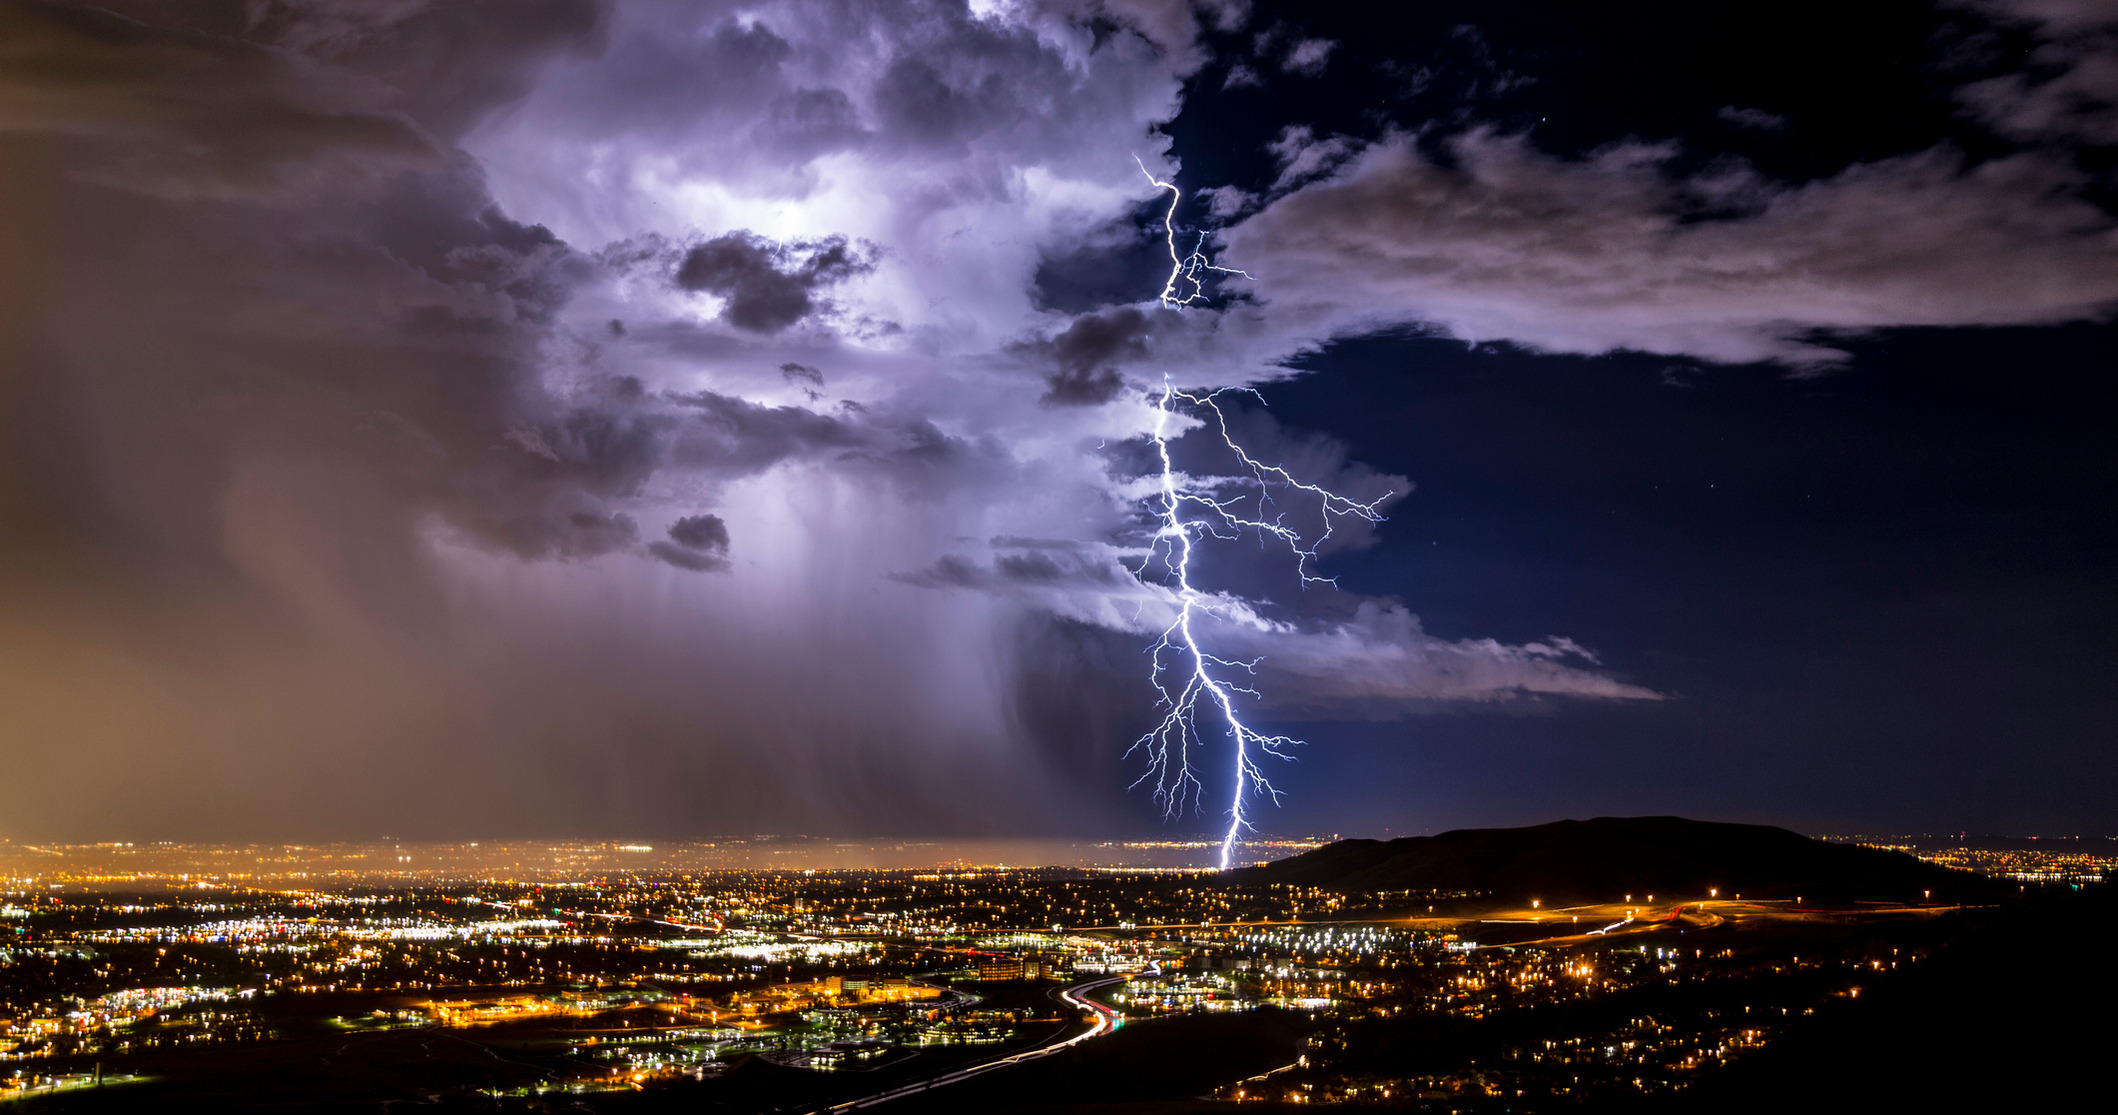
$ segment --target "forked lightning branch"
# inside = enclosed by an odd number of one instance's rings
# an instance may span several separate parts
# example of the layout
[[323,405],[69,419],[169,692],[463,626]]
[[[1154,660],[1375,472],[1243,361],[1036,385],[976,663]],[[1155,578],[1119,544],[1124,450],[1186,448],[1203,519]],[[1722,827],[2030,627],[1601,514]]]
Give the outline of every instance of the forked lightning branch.
[[[1219,851],[1219,867],[1229,868],[1241,835],[1252,828],[1246,806],[1259,797],[1280,800],[1262,764],[1267,757],[1285,759],[1301,739],[1251,729],[1237,702],[1261,697],[1251,683],[1262,660],[1224,657],[1207,648],[1213,626],[1239,621],[1237,600],[1200,589],[1192,580],[1196,548],[1208,539],[1230,541],[1250,534],[1286,546],[1301,585],[1336,583],[1317,572],[1318,551],[1342,516],[1380,523],[1379,508],[1394,492],[1364,503],[1299,480],[1283,468],[1256,460],[1234,437],[1217,397],[1223,392],[1180,391],[1164,376],[1151,434],[1160,469],[1159,486],[1149,502],[1157,521],[1148,558],[1136,575],[1172,595],[1176,615],[1149,649],[1152,682],[1164,717],[1127,752],[1145,752],[1148,768],[1134,785],[1150,784],[1166,816],[1201,807],[1206,793],[1197,762],[1207,746],[1200,719],[1222,726],[1230,751],[1228,824]],[[1188,254],[1179,250],[1174,218],[1183,195],[1174,184],[1154,178],[1142,165],[1143,174],[1172,197],[1163,221],[1172,268],[1159,300],[1176,309],[1203,299],[1205,273],[1249,275],[1212,264],[1203,253],[1203,233]],[[1185,417],[1213,431],[1241,465],[1240,474],[1196,477],[1177,468],[1170,443],[1189,431]],[[1319,510],[1323,528],[1312,538],[1286,523],[1286,512],[1273,513],[1282,500],[1302,500]]]

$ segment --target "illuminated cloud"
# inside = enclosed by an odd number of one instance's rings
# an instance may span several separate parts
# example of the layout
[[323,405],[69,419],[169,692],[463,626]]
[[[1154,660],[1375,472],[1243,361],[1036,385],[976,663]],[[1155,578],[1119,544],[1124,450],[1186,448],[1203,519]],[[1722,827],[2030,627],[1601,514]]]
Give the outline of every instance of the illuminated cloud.
[[[1211,600],[1204,636],[1217,655],[1257,663],[1255,709],[1267,715],[1309,720],[1379,719],[1432,709],[1449,702],[1489,703],[1543,696],[1623,700],[1661,700],[1663,694],[1609,676],[1594,655],[1565,637],[1514,646],[1489,639],[1444,640],[1425,633],[1417,617],[1398,604],[1362,600],[1348,619],[1276,620],[1261,614],[1254,603],[1224,593]],[[1175,615],[1175,598],[1164,585],[1140,583],[1113,551],[1068,552],[1033,550],[997,553],[988,565],[960,554],[945,555],[927,568],[896,578],[926,588],[969,590],[1013,598],[1078,623],[1150,638],[1167,628]]]
[[678,286],[688,291],[712,293],[725,299],[720,318],[746,331],[776,334],[817,311],[817,291],[874,268],[837,236],[820,241],[778,245],[743,231],[722,234],[688,249],[678,263],[674,278]]
[[[1111,417],[1038,406],[1043,376],[1001,350],[1039,325],[1027,288],[1045,244],[1107,220],[1150,192],[1127,155],[1177,103],[1169,49],[1135,33],[1102,36],[1053,12],[981,19],[953,5],[408,4],[271,6],[252,19],[1,6],[1,314],[0,499],[0,699],[11,710],[5,812],[39,831],[187,834],[604,829],[618,814],[693,828],[1079,825],[1081,793],[1113,776],[1015,721],[1005,677],[1021,607],[892,582],[966,533],[1098,531],[1115,513],[1084,439],[1118,433]],[[99,786],[93,817],[40,790],[76,778]],[[989,789],[965,802],[919,773],[935,762]]]
[[[1225,232],[1229,262],[1259,276],[1257,290],[1286,328],[1307,328],[1316,340],[1403,325],[1425,325],[1469,341],[1508,341],[1543,351],[1589,353],[1626,349],[1736,362],[1772,360],[1806,368],[1837,362],[1831,337],[1893,326],[2042,324],[2101,316],[2118,297],[2118,224],[2078,195],[2081,176],[2061,161],[2029,153],[1973,165],[1946,149],[1854,166],[1828,178],[1799,185],[1776,184],[1738,166],[1691,179],[1670,174],[1671,148],[1622,144],[1580,161],[1546,155],[1518,136],[1476,130],[1451,142],[1448,165],[1425,156],[1407,135],[1376,142],[1326,178],[1297,188]],[[1317,147],[1284,158],[1292,172]]]
[[[145,0],[104,9],[0,5],[0,502],[0,699],[18,733],[0,812],[55,832],[74,822],[54,785],[89,778],[141,834],[374,833],[428,822],[488,833],[599,829],[621,815],[698,828],[1083,825],[1143,717],[1137,646],[1171,606],[1164,587],[1141,583],[1144,384],[1254,385],[1326,339],[1410,323],[1564,352],[1634,348],[1714,359],[1830,363],[1831,335],[1892,325],[2051,322],[2097,314],[2118,294],[2111,225],[2065,165],[2035,153],[1969,166],[1946,150],[1858,166],[1810,184],[1771,183],[1741,169],[1683,178],[1660,147],[1563,160],[1493,130],[1462,135],[1445,166],[1400,135],[1369,144],[1292,128],[1277,143],[1278,186],[1211,195],[1231,261],[1259,277],[1218,310],[1149,307],[1156,285],[1053,297],[1060,263],[1139,247],[1138,218],[1173,168],[1163,134],[1215,31],[1245,28],[1244,5],[1114,0],[976,6],[932,1],[291,3],[202,8],[194,20]],[[1362,719],[1469,701],[1658,698],[1570,643],[1436,638],[1395,601],[1292,592],[1285,565],[1232,548],[1216,574],[1230,655],[1256,658],[1273,715]],[[1305,478],[1373,500],[1411,487],[1256,413],[1241,417],[1243,442]],[[1284,33],[1258,45],[1254,74],[1332,74],[1333,45]],[[1997,127],[2025,130],[2052,81],[1965,95]],[[1231,466],[1183,438],[1178,467],[1208,477]],[[1373,545],[1363,525],[1332,545]]]
[[2030,27],[2037,41],[2024,70],[1971,83],[1959,91],[1959,98],[1973,113],[1998,131],[2017,139],[2105,145],[2118,143],[2118,9],[2097,0],[1964,0],[1962,5],[1992,15],[2005,22]]
[[668,528],[668,540],[650,543],[648,549],[654,556],[676,567],[696,572],[724,571],[729,568],[728,555],[730,537],[725,522],[717,516],[708,514],[680,518]]

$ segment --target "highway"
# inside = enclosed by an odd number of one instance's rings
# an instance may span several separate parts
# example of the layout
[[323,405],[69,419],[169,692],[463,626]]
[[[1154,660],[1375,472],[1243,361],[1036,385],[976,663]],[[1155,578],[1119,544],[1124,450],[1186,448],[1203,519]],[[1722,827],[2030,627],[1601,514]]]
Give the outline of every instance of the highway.
[[817,1109],[816,1112],[843,1112],[882,1104],[956,1083],[980,1075],[1053,1055],[1114,1030],[1117,1024],[1116,1012],[1089,999],[1086,994],[1097,989],[1126,981],[1130,976],[1120,976],[1073,985],[1060,990],[1057,995],[1064,1002],[1088,1013],[1094,1019],[1091,1028],[1074,1036],[912,1084],[902,1086],[873,1095]]

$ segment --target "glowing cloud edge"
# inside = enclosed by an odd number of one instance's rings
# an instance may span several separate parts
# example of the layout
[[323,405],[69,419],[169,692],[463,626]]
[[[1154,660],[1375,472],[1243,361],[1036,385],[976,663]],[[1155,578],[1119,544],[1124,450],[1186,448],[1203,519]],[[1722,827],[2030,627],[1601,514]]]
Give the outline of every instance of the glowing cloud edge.
[[[1314,571],[1318,548],[1332,534],[1336,517],[1350,515],[1374,524],[1384,519],[1377,509],[1397,492],[1364,503],[1300,481],[1282,468],[1258,461],[1232,437],[1216,391],[1199,394],[1178,390],[1166,376],[1155,400],[1156,415],[1150,436],[1160,465],[1158,492],[1151,500],[1159,521],[1147,560],[1135,574],[1144,584],[1157,559],[1175,585],[1176,616],[1149,648],[1151,681],[1165,715],[1158,725],[1137,739],[1126,756],[1145,751],[1148,768],[1132,785],[1153,784],[1155,799],[1170,817],[1200,803],[1206,790],[1193,767],[1192,750],[1206,748],[1197,721],[1201,698],[1221,717],[1233,742],[1233,780],[1227,827],[1218,852],[1218,867],[1228,870],[1242,834],[1252,829],[1245,802],[1258,795],[1281,800],[1259,761],[1265,756],[1291,760],[1286,748],[1305,745],[1301,739],[1252,730],[1236,709],[1236,694],[1258,697],[1257,689],[1224,676],[1236,670],[1253,677],[1262,659],[1236,660],[1215,655],[1203,647],[1195,624],[1218,616],[1222,609],[1191,583],[1191,563],[1197,538],[1233,539],[1248,530],[1287,544],[1302,585],[1336,583]],[[1176,469],[1170,451],[1172,421],[1181,407],[1212,416],[1212,426],[1247,471],[1247,476],[1194,479]],[[1204,233],[1188,254],[1180,252],[1173,218],[1183,197],[1178,187],[1149,173],[1142,163],[1141,170],[1156,187],[1172,194],[1162,222],[1172,267],[1158,300],[1165,306],[1180,309],[1204,298],[1203,272],[1252,277],[1239,270],[1215,266],[1203,253]],[[1324,521],[1324,532],[1312,541],[1285,524],[1285,515],[1266,519],[1275,487],[1315,500]],[[1249,494],[1221,495],[1230,486],[1255,491],[1255,516],[1237,513]]]

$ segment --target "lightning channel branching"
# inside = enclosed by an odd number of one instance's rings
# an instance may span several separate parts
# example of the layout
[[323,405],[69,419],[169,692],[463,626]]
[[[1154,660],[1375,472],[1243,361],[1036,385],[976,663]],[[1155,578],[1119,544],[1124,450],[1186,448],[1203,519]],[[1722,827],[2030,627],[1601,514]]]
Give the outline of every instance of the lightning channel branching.
[[[1172,198],[1164,216],[1166,243],[1173,267],[1158,299],[1166,306],[1179,307],[1192,304],[1205,297],[1203,271],[1253,278],[1244,271],[1214,265],[1203,252],[1206,235],[1202,230],[1189,254],[1180,254],[1174,219],[1182,199],[1181,190],[1172,183],[1155,178],[1136,155],[1136,161],[1145,176],[1159,189],[1168,190]],[[1189,290],[1180,295],[1178,289],[1187,283]]]
[[[1161,470],[1154,506],[1158,521],[1147,560],[1137,574],[1145,581],[1158,563],[1176,608],[1175,617],[1150,647],[1151,679],[1165,717],[1130,749],[1146,752],[1147,770],[1133,785],[1152,783],[1156,799],[1170,816],[1201,804],[1205,791],[1194,764],[1194,751],[1206,748],[1199,722],[1201,704],[1224,725],[1233,746],[1232,794],[1218,860],[1222,870],[1231,866],[1238,841],[1252,826],[1245,806],[1257,797],[1281,798],[1261,766],[1264,757],[1291,758],[1286,749],[1303,744],[1294,737],[1257,732],[1246,723],[1237,706],[1238,698],[1260,696],[1249,683],[1262,659],[1230,659],[1206,650],[1199,630],[1209,623],[1230,621],[1238,601],[1198,589],[1191,578],[1195,546],[1207,537],[1229,541],[1250,531],[1288,546],[1302,585],[1336,583],[1316,572],[1317,551],[1343,515],[1380,523],[1379,507],[1393,492],[1365,504],[1299,480],[1284,469],[1258,461],[1234,438],[1218,399],[1223,392],[1180,391],[1166,377],[1158,396],[1151,437]],[[1164,221],[1172,269],[1159,300],[1167,307],[1182,308],[1204,297],[1202,271],[1249,276],[1211,263],[1203,254],[1204,234],[1188,255],[1180,253],[1174,219],[1182,194],[1174,184],[1156,179],[1142,164],[1143,175],[1173,196]],[[1181,415],[1212,429],[1242,466],[1243,475],[1194,477],[1179,470],[1172,459],[1170,443],[1189,430],[1171,430]],[[1276,495],[1310,500],[1321,511],[1322,531],[1312,540],[1286,523],[1285,512],[1271,516]]]

